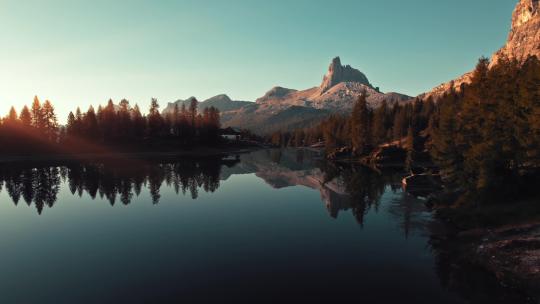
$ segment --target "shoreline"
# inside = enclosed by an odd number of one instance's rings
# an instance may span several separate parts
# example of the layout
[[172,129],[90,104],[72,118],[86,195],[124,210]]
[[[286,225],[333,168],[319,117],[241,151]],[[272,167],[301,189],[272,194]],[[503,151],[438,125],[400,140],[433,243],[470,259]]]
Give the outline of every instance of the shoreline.
[[[524,203],[517,199],[511,206],[495,205],[490,207],[478,214],[470,214],[471,210],[443,206],[436,204],[438,194],[442,189],[440,180],[431,180],[439,175],[407,173],[402,158],[406,155],[384,155],[388,157],[378,157],[383,153],[373,154],[357,159],[342,155],[338,150],[328,161],[336,163],[356,164],[366,166],[378,171],[388,168],[402,170],[406,176],[403,181],[407,192],[414,196],[420,193],[427,198],[426,205],[431,211],[435,220],[444,226],[443,233],[437,232],[432,235],[437,241],[439,247],[446,247],[454,256],[451,260],[465,268],[471,266],[482,270],[498,284],[508,288],[509,293],[522,295],[527,298],[527,302],[540,300],[540,216],[535,216],[540,210],[529,210],[529,215],[521,214],[515,210],[521,209],[526,210],[528,204],[535,203],[530,201]],[[439,171],[433,163],[424,161],[415,161],[413,167],[429,168],[424,171],[432,170]]]
[[496,206],[489,210],[477,213],[472,210],[463,210],[434,206],[433,213],[436,220],[445,226],[444,232],[433,234],[435,238],[440,239],[438,246],[442,246],[452,253],[452,259],[457,264],[474,266],[484,271],[491,276],[501,285],[514,292],[521,293],[533,304],[540,300],[540,218],[534,208],[521,213],[513,212],[507,208],[524,209],[531,201],[516,201],[514,206]]

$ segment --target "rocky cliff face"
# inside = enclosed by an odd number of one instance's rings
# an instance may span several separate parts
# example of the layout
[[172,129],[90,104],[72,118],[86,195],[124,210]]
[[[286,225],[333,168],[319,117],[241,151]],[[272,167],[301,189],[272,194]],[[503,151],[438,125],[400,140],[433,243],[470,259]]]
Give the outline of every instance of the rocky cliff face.
[[329,67],[328,72],[324,77],[320,89],[322,94],[327,91],[336,85],[343,82],[353,82],[363,84],[367,86],[371,86],[367,78],[363,73],[356,69],[355,69],[348,65],[342,67],[340,57],[335,57]]
[[528,56],[535,55],[540,58],[540,0],[520,0],[513,13],[511,30],[508,37],[508,40],[505,46],[493,55],[492,64],[495,64],[501,56],[505,56],[516,59],[523,62]]
[[[520,0],[517,5],[513,13],[511,29],[506,44],[492,56],[491,65],[496,64],[503,56],[523,62],[531,55],[535,55],[540,58],[540,0]],[[447,83],[441,84],[430,91],[420,96],[426,98],[430,97],[436,99],[452,88],[459,91],[462,85],[470,82],[472,71]]]

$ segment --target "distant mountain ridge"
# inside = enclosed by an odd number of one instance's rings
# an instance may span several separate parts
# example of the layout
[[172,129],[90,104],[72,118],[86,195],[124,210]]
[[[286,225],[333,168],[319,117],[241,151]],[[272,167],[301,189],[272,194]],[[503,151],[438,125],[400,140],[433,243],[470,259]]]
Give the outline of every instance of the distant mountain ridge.
[[225,126],[242,127],[247,128],[259,133],[267,133],[278,130],[289,130],[309,126],[327,117],[333,113],[345,113],[349,112],[360,95],[366,93],[368,105],[373,108],[379,107],[385,99],[390,104],[408,102],[412,97],[397,93],[384,93],[373,87],[366,76],[360,71],[349,66],[343,66],[339,57],[335,57],[332,61],[320,86],[304,90],[297,90],[280,87],[274,87],[263,96],[257,99],[255,103],[224,114],[221,121]]
[[[369,108],[378,108],[385,100],[389,105],[406,103],[414,101],[413,97],[393,92],[384,93],[372,85],[365,74],[349,65],[342,65],[340,58],[336,57],[332,61],[325,76],[319,86],[303,90],[298,90],[276,86],[254,102],[232,100],[226,95],[218,95],[199,103],[200,110],[212,106],[220,110],[222,125],[249,129],[257,133],[267,133],[279,130],[287,130],[310,126],[335,113],[349,113],[360,94],[366,93]],[[503,56],[523,61],[530,55],[540,56],[540,0],[519,0],[513,13],[511,30],[505,45],[493,55],[491,64],[495,64]],[[462,85],[470,83],[473,72],[469,72],[451,81],[442,84],[417,97],[424,99],[431,98],[436,99],[452,88],[459,91]],[[168,104],[164,112],[172,111],[175,104],[188,106],[194,97],[184,100],[180,100]]]
[[[310,126],[334,113],[347,113],[352,110],[353,105],[361,94],[366,94],[368,103],[371,108],[378,108],[384,100],[391,104],[409,102],[413,97],[394,92],[386,93],[381,92],[370,83],[366,75],[348,65],[343,66],[339,57],[335,57],[332,61],[325,76],[319,86],[304,90],[298,90],[275,86],[254,102],[236,101],[223,94],[219,95],[198,103],[199,110],[212,106],[221,111],[221,122],[224,127],[231,127],[246,128],[258,133],[267,133],[279,130],[288,130]],[[191,97],[185,100],[178,100],[167,105],[163,112],[167,113],[173,111],[176,103],[180,107],[184,104],[187,108],[195,97]]]
[[[224,94],[219,95],[215,96],[201,102],[198,101],[198,106],[199,110],[203,110],[211,107],[217,108],[221,112],[225,112],[238,109],[244,106],[251,104],[253,102],[232,100],[230,97]],[[191,97],[185,100],[178,100],[174,102],[168,104],[162,113],[173,113],[176,103],[180,109],[184,104],[188,108],[193,100],[197,100],[195,97]]]

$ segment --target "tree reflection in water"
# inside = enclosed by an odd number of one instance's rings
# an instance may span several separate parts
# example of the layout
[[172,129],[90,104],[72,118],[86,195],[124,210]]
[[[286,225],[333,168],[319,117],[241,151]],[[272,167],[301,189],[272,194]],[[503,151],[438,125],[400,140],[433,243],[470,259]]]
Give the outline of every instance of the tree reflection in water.
[[[480,303],[525,303],[521,295],[500,287],[496,279],[459,259],[459,249],[462,244],[454,244],[440,229],[441,224],[433,220],[421,201],[401,191],[402,172],[386,171],[382,172],[358,165],[328,163],[319,154],[308,150],[264,150],[242,155],[240,159],[226,160],[219,158],[188,159],[165,161],[82,162],[31,164],[13,164],[0,166],[0,191],[5,191],[16,206],[23,201],[34,206],[40,215],[46,207],[54,207],[61,187],[67,187],[73,195],[87,195],[93,199],[99,197],[114,205],[118,202],[126,206],[146,188],[154,205],[160,202],[160,188],[165,185],[179,194],[188,195],[196,199],[200,191],[215,192],[220,185],[220,180],[225,180],[234,175],[253,174],[275,189],[300,186],[307,187],[320,192],[322,200],[332,218],[337,218],[340,212],[351,212],[360,226],[364,226],[366,219],[375,212],[387,212],[385,220],[399,226],[404,238],[418,241],[418,235],[425,239],[425,249],[430,251],[434,258],[433,265],[443,287],[465,299]],[[384,232],[380,237],[385,238]]]
[[[160,189],[164,184],[173,189],[177,194],[190,195],[194,200],[198,197],[199,191],[212,192],[216,191],[220,185],[220,180],[225,179],[234,174],[255,173],[273,188],[280,188],[294,186],[306,186],[319,191],[331,217],[336,218],[340,211],[350,210],[360,225],[364,225],[364,218],[370,209],[378,210],[383,193],[388,190],[397,191],[400,177],[393,172],[379,172],[363,166],[347,164],[340,165],[323,161],[318,154],[303,150],[275,149],[255,152],[241,156],[242,166],[236,166],[240,159],[225,160],[220,157],[163,161],[112,160],[97,162],[76,162],[29,164],[18,163],[0,166],[0,192],[4,186],[14,204],[18,204],[22,199],[29,205],[34,205],[40,215],[45,206],[52,207],[56,201],[63,180],[72,194],[81,197],[86,194],[93,200],[97,198],[105,199],[112,205],[119,203],[126,205],[130,204],[134,197],[139,197],[143,188],[147,188],[153,204],[158,204],[161,198]],[[405,208],[396,208],[396,214],[402,214]],[[407,232],[409,228],[405,216],[404,228]]]
[[161,197],[160,189],[163,184],[173,188],[178,195],[180,191],[185,195],[189,192],[192,198],[196,199],[201,188],[206,192],[213,192],[217,190],[220,184],[221,165],[233,166],[239,160],[225,161],[220,158],[205,158],[204,161],[195,159],[186,159],[167,163],[147,161],[129,162],[119,161],[98,162],[72,162],[62,165],[47,163],[37,165],[15,164],[3,165],[0,169],[0,192],[4,186],[15,206],[23,199],[29,206],[33,204],[36,208],[38,213],[42,213],[45,206],[51,208],[57,200],[61,182],[66,181],[71,193],[80,197],[85,193],[93,199],[99,197],[108,201],[113,206],[118,200],[125,205],[129,205],[134,196],[139,196],[143,187],[148,188],[153,204],[159,203]]
[[45,206],[52,207],[56,201],[60,186],[60,167],[49,167],[33,168],[13,166],[3,166],[0,170],[0,184],[4,184],[7,192],[16,206],[22,198],[29,205],[34,204],[39,214]]
[[364,226],[364,218],[368,211],[373,208],[377,212],[380,205],[382,195],[389,189],[395,192],[401,189],[397,186],[399,183],[399,174],[396,175],[396,172],[387,172],[383,173],[361,165],[349,164],[342,165],[325,162],[321,162],[320,167],[324,174],[324,182],[326,183],[337,180],[349,197],[349,204],[353,214],[360,225]]

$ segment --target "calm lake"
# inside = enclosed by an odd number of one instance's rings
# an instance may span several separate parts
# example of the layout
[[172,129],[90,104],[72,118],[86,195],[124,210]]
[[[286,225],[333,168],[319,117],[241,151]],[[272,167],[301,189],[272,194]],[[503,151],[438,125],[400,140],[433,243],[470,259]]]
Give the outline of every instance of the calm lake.
[[322,162],[317,153],[299,150],[264,150],[223,159],[219,158],[168,160],[133,160],[78,163],[0,164],[0,303],[170,303],[286,302],[442,303],[512,303],[483,277],[454,264],[449,255],[437,247],[432,232],[437,225],[421,201],[401,191],[400,174],[379,173],[360,167],[341,168]]

